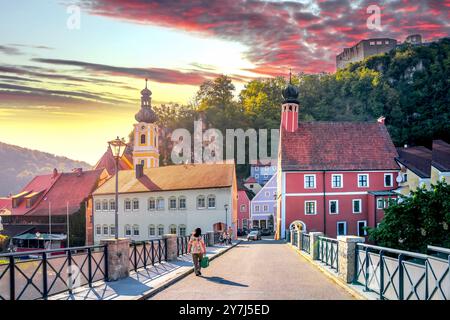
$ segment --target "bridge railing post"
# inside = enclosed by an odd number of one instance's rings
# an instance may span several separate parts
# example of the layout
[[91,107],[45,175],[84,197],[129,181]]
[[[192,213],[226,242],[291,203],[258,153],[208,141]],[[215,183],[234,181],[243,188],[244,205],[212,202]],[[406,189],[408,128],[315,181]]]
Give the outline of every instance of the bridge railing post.
[[294,233],[295,231],[294,230],[290,230],[290,244],[293,245],[294,241]]
[[297,249],[301,251],[302,245],[302,232],[299,230],[297,230]]
[[319,258],[319,237],[322,236],[323,236],[323,232],[311,232],[309,233],[310,237],[310,254],[312,259],[314,260],[318,260]]
[[338,243],[338,277],[350,284],[354,279],[356,272],[356,247],[357,243],[364,243],[365,239],[364,237],[352,236],[337,236]]
[[166,241],[167,258],[166,256],[167,261],[171,261],[176,260],[178,256],[177,253],[177,235],[175,234],[165,234],[163,237]]

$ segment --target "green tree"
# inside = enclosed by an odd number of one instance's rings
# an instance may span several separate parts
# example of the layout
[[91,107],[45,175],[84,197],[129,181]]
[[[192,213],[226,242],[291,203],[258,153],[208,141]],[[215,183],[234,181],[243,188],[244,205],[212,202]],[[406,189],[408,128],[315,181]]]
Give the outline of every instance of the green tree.
[[416,191],[412,192],[410,197],[401,197],[399,203],[392,203],[385,211],[385,216],[377,228],[369,228],[369,234],[370,240],[375,242],[377,245],[417,252],[426,252],[427,245],[433,245],[450,248],[450,185],[444,182],[439,182],[435,185],[432,185],[430,191],[422,187]]

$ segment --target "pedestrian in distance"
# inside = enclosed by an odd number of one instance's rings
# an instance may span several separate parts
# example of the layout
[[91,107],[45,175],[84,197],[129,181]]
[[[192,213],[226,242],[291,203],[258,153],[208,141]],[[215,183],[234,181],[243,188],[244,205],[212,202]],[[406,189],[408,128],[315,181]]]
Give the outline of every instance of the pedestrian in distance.
[[196,228],[194,232],[192,234],[189,241],[188,246],[188,252],[192,254],[192,257],[194,265],[194,271],[196,275],[197,276],[201,275],[201,262],[203,258],[203,255],[206,254],[206,246],[203,239],[201,235],[201,230],[200,228]]

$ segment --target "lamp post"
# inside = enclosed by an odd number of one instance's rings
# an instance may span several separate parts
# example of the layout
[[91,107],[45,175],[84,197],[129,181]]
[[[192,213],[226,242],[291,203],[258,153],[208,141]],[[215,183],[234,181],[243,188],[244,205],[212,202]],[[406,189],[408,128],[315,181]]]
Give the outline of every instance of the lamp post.
[[123,154],[125,150],[126,144],[123,137],[121,140],[118,136],[116,139],[108,142],[110,148],[114,158],[115,158],[115,176],[116,174],[115,181],[115,239],[117,240],[119,237],[119,231],[118,210],[118,179],[119,171],[118,169],[119,165],[119,161]]
[[226,204],[224,205],[225,213],[225,231],[227,231],[227,218],[228,204]]

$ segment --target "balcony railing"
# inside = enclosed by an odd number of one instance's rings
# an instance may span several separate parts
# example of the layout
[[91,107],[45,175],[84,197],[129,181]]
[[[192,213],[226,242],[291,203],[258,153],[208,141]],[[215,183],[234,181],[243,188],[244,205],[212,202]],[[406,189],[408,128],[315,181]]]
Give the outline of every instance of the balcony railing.
[[9,261],[0,265],[0,300],[23,300],[46,299],[48,296],[67,291],[71,292],[74,288],[85,285],[91,286],[93,282],[101,280],[107,279],[108,275],[107,262],[107,247],[102,245],[97,246],[91,246],[42,250],[27,252],[0,254],[0,261]]

